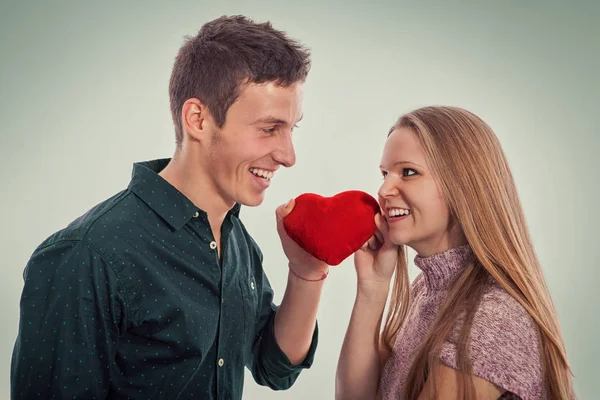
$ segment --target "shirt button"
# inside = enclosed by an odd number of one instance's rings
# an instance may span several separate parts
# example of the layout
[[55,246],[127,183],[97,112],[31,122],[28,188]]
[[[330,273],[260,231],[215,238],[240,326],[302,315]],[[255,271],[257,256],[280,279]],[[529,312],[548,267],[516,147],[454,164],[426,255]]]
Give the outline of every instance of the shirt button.
[[214,241],[213,240],[210,244],[210,248],[213,249],[215,249],[217,247],[217,243]]
[[223,358],[220,358],[218,361],[219,368],[220,366],[221,368],[224,364],[224,362]]
[[252,289],[254,290],[255,287],[254,282],[251,282],[251,286],[250,284],[251,288]]
[[194,218],[198,218],[199,217],[199,213],[200,212],[196,211],[193,216]]

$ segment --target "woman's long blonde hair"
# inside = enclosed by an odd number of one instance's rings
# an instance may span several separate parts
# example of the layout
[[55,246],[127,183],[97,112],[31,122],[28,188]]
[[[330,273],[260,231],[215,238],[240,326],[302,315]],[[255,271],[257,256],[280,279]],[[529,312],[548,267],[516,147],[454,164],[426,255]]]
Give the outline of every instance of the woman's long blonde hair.
[[[459,384],[461,398],[475,399],[474,390],[470,377],[471,371],[467,343],[477,305],[482,296],[484,284],[489,274],[527,310],[538,326],[546,389],[549,399],[574,399],[574,394],[570,369],[556,313],[532,244],[513,178],[497,137],[489,126],[474,114],[456,107],[424,107],[402,116],[390,131],[400,127],[410,128],[418,137],[447,201],[453,221],[460,225],[476,257],[452,284],[436,320],[422,344],[417,350],[406,381],[404,399],[416,400],[433,370],[438,367],[441,347],[460,317],[464,317],[458,345],[458,368],[465,373]],[[381,337],[384,346],[391,352],[396,335],[406,316],[411,303],[406,254],[402,248],[393,283],[392,295]]]

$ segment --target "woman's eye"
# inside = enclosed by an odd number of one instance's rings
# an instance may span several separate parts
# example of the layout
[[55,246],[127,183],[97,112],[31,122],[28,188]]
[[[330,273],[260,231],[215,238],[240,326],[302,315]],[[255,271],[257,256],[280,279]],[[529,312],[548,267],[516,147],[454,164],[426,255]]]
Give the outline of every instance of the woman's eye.
[[381,171],[382,176],[384,179],[387,175],[387,172],[385,171]]
[[403,175],[406,176],[412,176],[417,175],[417,172],[413,169],[409,168],[405,168],[404,170],[403,168]]

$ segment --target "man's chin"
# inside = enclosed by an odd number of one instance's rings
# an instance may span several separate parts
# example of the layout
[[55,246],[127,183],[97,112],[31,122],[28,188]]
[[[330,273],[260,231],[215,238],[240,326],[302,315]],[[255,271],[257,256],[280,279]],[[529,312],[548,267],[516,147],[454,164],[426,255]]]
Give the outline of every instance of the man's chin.
[[237,203],[243,206],[250,207],[256,207],[262,204],[264,201],[265,196],[263,191],[263,193],[259,195],[247,196],[243,198],[238,200]]

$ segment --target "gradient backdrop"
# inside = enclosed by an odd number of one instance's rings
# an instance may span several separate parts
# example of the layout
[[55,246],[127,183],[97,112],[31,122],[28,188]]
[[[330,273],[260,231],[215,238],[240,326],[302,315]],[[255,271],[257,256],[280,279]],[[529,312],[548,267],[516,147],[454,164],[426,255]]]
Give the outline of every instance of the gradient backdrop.
[[[497,132],[513,171],[537,251],[559,313],[580,399],[597,399],[600,352],[598,343],[600,322],[598,293],[600,250],[598,227],[600,140],[596,124],[599,102],[600,6],[581,2],[559,5],[544,1],[508,1],[487,5],[462,0],[453,4],[391,1],[372,4],[343,1],[310,1],[247,4],[243,1],[133,2],[3,2],[0,6],[0,156],[2,160],[0,205],[2,272],[0,283],[0,398],[9,398],[10,355],[17,333],[23,268],[35,247],[50,234],[128,184],[133,161],[170,156],[175,148],[166,87],[173,59],[185,35],[194,35],[203,23],[224,14],[244,14],[289,32],[312,49],[313,67],[305,88],[304,119],[296,134],[297,166],[277,174],[262,207],[242,210],[242,219],[265,252],[265,267],[280,301],[287,278],[286,262],[275,229],[274,208],[292,197],[307,191],[328,195],[352,188],[375,193],[381,181],[377,166],[387,130],[401,113],[422,105],[443,104],[462,106],[480,115]],[[315,366],[302,374],[292,390],[277,393],[255,385],[248,373],[244,399],[333,399],[336,363],[355,295],[355,274],[351,259],[333,269],[325,287],[319,315],[321,334]]]

